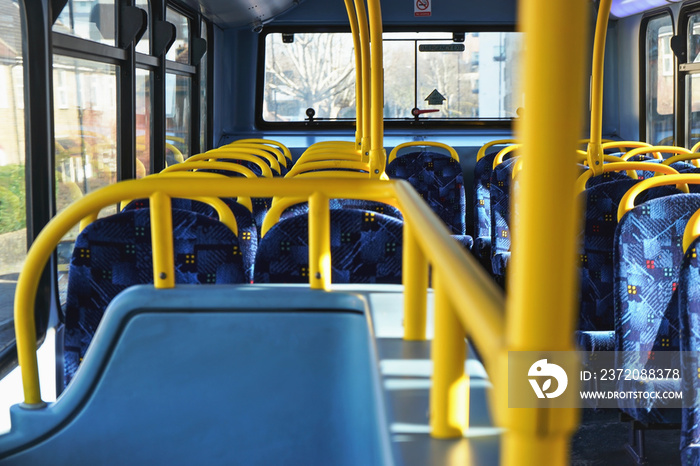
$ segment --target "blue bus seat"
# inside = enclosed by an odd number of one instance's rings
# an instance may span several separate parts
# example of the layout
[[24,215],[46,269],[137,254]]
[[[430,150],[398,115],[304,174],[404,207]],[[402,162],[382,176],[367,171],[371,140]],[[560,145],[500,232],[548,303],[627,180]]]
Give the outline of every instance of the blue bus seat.
[[366,299],[350,293],[314,291],[307,288],[221,285],[208,287],[185,285],[159,290],[143,285],[126,290],[111,303],[80,370],[59,399],[43,409],[29,410],[12,406],[12,432],[0,436],[0,462],[5,466],[40,464],[69,465],[127,464],[156,465],[233,464],[393,465],[393,458],[377,358]]
[[466,204],[464,188],[463,172],[459,162],[447,155],[428,151],[420,151],[401,155],[388,164],[386,172],[390,178],[398,178],[407,180],[449,228],[452,234],[461,235],[466,235]]
[[[688,219],[700,206],[700,194],[680,194],[649,200],[631,209],[619,222],[615,237],[614,270],[614,294],[616,365],[619,370],[629,367],[624,357],[641,353],[649,354],[656,351],[679,351],[679,322],[677,285],[683,256],[682,237]],[[663,400],[650,400],[645,407],[629,406],[629,401],[620,403],[620,409],[634,419],[643,423],[671,423],[680,422],[680,409],[663,409]],[[627,382],[623,380],[620,384],[620,390],[635,390],[634,381]]]
[[[258,244],[258,229],[255,223],[251,212],[244,206],[240,204],[233,198],[221,198],[226,204],[235,216],[238,228],[238,241],[246,274],[246,282],[252,282],[254,273],[254,265]],[[181,198],[172,198],[172,208],[198,213],[217,220],[218,216],[214,208],[203,202]],[[123,211],[145,208],[149,207],[149,199],[138,199],[131,202],[124,207]]]
[[[403,222],[390,216],[367,211],[348,209],[330,211],[331,229],[332,283],[401,283]],[[255,264],[255,283],[308,283],[308,216],[300,215],[280,221],[261,239]]]
[[678,286],[678,295],[680,330],[680,351],[683,356],[681,362],[681,373],[684,384],[684,394],[689,394],[692,407],[682,409],[681,448],[681,456],[684,464],[689,465],[700,464],[700,380],[698,376],[698,362],[696,356],[700,351],[700,264],[698,260],[698,251],[700,251],[700,238],[696,238],[686,251],[680,271]]
[[[403,220],[403,217],[399,209],[393,206],[379,202],[360,199],[329,199],[329,206],[331,210],[346,209],[351,209],[368,211],[390,216],[399,220]],[[302,202],[291,206],[283,211],[280,216],[280,220],[282,220],[299,215],[308,215],[308,202]]]
[[478,257],[489,273],[491,273],[491,220],[490,181],[493,163],[494,160],[499,151],[495,151],[486,155],[476,162],[474,172],[474,253]]
[[[613,255],[618,206],[625,193],[639,181],[626,177],[594,185],[581,194],[585,197],[584,227],[582,233],[582,249],[579,256],[580,270],[580,316],[577,335],[578,344],[584,351],[614,351],[614,301],[613,297],[614,279],[614,270]],[[673,186],[664,186],[643,191],[637,198],[638,204],[654,198],[681,193]]]
[[[133,285],[153,283],[150,212],[147,208],[123,212],[97,220],[84,229],[76,240],[69,270],[65,316],[64,359],[64,381],[68,384],[80,363],[109,302],[120,292]],[[236,236],[224,224],[199,214],[173,209],[173,234],[176,284],[225,284],[246,282],[241,252]]]
[[504,161],[492,170],[490,182],[491,216],[491,247],[492,254],[491,258],[492,274],[499,284],[504,285],[507,267],[510,256],[511,238],[509,225],[510,221],[510,189],[512,182],[512,170],[519,157],[513,157]]

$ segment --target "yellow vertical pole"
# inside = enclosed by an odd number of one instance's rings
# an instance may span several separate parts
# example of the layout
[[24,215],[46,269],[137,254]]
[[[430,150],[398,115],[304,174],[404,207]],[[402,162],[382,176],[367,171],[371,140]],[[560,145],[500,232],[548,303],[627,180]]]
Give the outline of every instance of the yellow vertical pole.
[[309,281],[311,289],[317,289],[330,290],[331,278],[330,228],[330,218],[329,201],[328,197],[321,193],[316,192],[310,196],[309,201]]
[[361,44],[358,27],[358,20],[354,5],[352,0],[344,0],[345,5],[348,15],[353,42],[355,61],[355,74],[356,128],[356,149],[361,151],[362,147],[363,111],[362,65]]
[[428,273],[428,262],[415,237],[414,224],[406,219],[403,228],[403,253],[402,278],[404,289],[404,340],[426,340],[427,303]]
[[173,288],[175,285],[173,234],[171,202],[170,197],[160,192],[155,192],[150,197],[150,207],[151,235],[153,259],[154,284],[156,289],[165,288]]
[[432,386],[430,393],[430,416],[431,436],[438,438],[448,438],[461,437],[468,426],[469,396],[469,388],[468,377],[465,373],[465,364],[466,350],[465,333],[449,300],[449,290],[444,286],[438,270],[434,268],[432,277],[435,296],[434,310],[435,314],[435,332],[432,343],[431,352],[431,358],[433,363]]
[[379,0],[368,0],[369,26],[370,26],[371,62],[370,68],[371,72],[370,96],[371,100],[371,120],[369,161],[370,165],[370,178],[378,178],[384,176],[386,161],[386,153],[383,146],[383,106],[384,102],[383,83],[383,52],[382,35],[383,31],[381,9]]
[[594,42],[591,83],[591,116],[590,139],[587,150],[587,156],[589,165],[595,176],[603,173],[603,167],[604,154],[602,146],[602,121],[603,99],[603,79],[605,46],[608,22],[612,0],[600,0]]
[[[524,164],[519,176],[519,188],[513,209],[518,213],[518,221],[513,227],[512,261],[509,266],[505,347],[498,376],[507,383],[508,351],[574,351],[573,335],[578,314],[575,291],[578,276],[575,263],[578,214],[575,201],[575,155],[582,123],[585,88],[585,41],[587,36],[588,4],[587,0],[528,0],[519,2],[520,24],[525,33],[524,88],[526,101],[530,103],[520,127]],[[501,444],[502,464],[569,465],[569,441],[579,421],[579,409],[508,409],[506,385],[500,384],[498,409],[499,423],[506,428]]]
[[354,0],[358,24],[358,30],[360,42],[361,68],[362,108],[362,134],[361,145],[362,161],[369,162],[370,141],[371,131],[371,99],[370,40],[369,26],[365,4],[365,0]]

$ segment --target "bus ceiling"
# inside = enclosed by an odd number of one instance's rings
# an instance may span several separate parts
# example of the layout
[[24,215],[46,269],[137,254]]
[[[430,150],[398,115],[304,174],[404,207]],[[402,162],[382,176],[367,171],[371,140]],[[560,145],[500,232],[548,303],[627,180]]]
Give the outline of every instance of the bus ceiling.
[[277,16],[295,7],[305,0],[266,0],[262,1],[242,0],[185,0],[185,4],[200,12],[222,28],[234,28],[248,26],[256,32],[260,32],[263,26]]
[[658,7],[667,6],[674,3],[680,3],[681,0],[613,0],[611,8],[611,15],[617,18],[621,18],[644,12]]

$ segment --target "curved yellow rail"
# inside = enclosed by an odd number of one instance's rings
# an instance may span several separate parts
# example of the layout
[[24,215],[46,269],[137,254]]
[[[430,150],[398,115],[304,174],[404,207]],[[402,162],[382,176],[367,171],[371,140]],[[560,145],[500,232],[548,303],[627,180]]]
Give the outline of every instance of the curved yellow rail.
[[608,141],[602,143],[602,150],[611,149],[623,149],[623,152],[627,152],[628,149],[647,147],[651,147],[651,145],[645,142],[635,141]]
[[[261,170],[262,176],[266,178],[273,178],[271,167],[260,158],[254,155],[250,155],[246,153],[236,153],[233,158],[237,160],[242,160],[251,162],[257,165]],[[188,158],[184,163],[198,162],[203,161],[213,161],[222,160],[220,163],[227,163],[231,165],[238,165],[233,162],[226,162],[223,160],[233,159],[230,156],[221,154],[213,154],[210,152],[206,152],[206,153],[194,155]]]
[[391,163],[397,156],[398,151],[404,148],[409,147],[423,146],[436,147],[441,148],[449,152],[450,156],[459,163],[459,157],[455,149],[448,145],[443,143],[430,141],[412,141],[397,145],[390,153],[388,159],[387,163]]
[[521,142],[516,139],[500,139],[498,140],[491,141],[481,147],[477,153],[476,161],[478,161],[486,155],[486,151],[490,148],[497,145],[511,144],[515,144]]
[[[238,144],[233,147],[224,147],[207,151],[206,154],[229,154],[233,154],[235,159],[237,154],[248,154],[257,156],[267,161],[271,169],[275,171],[278,175],[281,174],[281,170],[279,161],[275,156],[264,150],[253,147],[247,147],[250,145],[244,144]],[[216,158],[222,158],[221,156]]]
[[290,150],[283,144],[277,141],[269,139],[259,138],[248,138],[235,141],[229,144],[250,143],[255,143],[267,145],[275,146],[281,150],[284,155],[288,160],[292,160],[292,156]]
[[500,164],[502,163],[505,156],[506,155],[513,151],[518,150],[522,147],[522,144],[513,144],[506,147],[499,151],[494,159],[492,167],[494,169]]
[[355,147],[360,151],[362,145],[363,123],[364,121],[362,95],[363,97],[362,78],[362,49],[360,35],[359,31],[358,16],[355,10],[353,0],[344,0],[344,2],[348,16],[353,43],[355,62],[355,90],[356,116]]
[[[261,144],[249,143],[234,143],[236,144],[223,146],[218,148],[212,149],[213,151],[220,150],[225,150],[233,148],[245,148],[250,149],[261,150],[269,153],[273,155],[276,162],[278,166],[287,166],[287,160],[285,156],[281,150],[275,147],[270,146]],[[270,161],[271,166],[275,167],[273,163],[274,162]],[[269,158],[262,156],[268,160]]]
[[365,161],[355,150],[351,151],[341,151],[321,150],[304,153],[298,160],[295,166],[301,164],[312,162],[325,161],[339,161],[343,160],[348,161],[352,161],[368,163],[366,159]]
[[689,193],[688,184],[700,184],[700,174],[680,174],[676,175],[667,175],[660,177],[655,177],[641,181],[629,190],[622,198],[618,208],[617,216],[619,222],[625,213],[634,208],[634,202],[638,194],[648,189],[655,187],[675,184],[678,189],[686,193]]
[[[637,155],[653,152],[655,158],[659,160],[663,160],[663,156],[661,156],[662,153],[669,154],[690,154],[691,152],[687,149],[681,147],[671,146],[649,146],[645,147],[640,147],[630,150],[621,157],[626,160]],[[661,162],[667,165],[667,163]]]
[[331,170],[348,170],[363,171],[366,177],[369,177],[369,163],[358,161],[336,160],[331,160],[329,161],[320,161],[301,163],[302,164],[297,163],[285,176],[287,178],[291,178],[300,175],[298,174],[313,172],[319,170],[325,170],[326,176],[333,176],[326,171]]
[[370,178],[380,178],[385,177],[386,159],[386,152],[384,148],[384,118],[383,113],[384,103],[383,51],[383,34],[381,9],[379,0],[367,0],[371,48],[370,65],[371,74],[370,93],[371,116],[370,125],[370,148],[369,152]]
[[361,72],[362,104],[362,135],[360,151],[364,161],[369,162],[369,157],[372,121],[372,105],[371,94],[373,91],[372,86],[371,67],[370,35],[369,25],[366,8],[364,0],[354,0],[355,10],[358,23],[358,35],[360,42]]
[[176,161],[176,162],[181,163],[184,161],[184,157],[182,153],[177,147],[172,144],[166,142],[165,144],[165,148],[171,150]]
[[[627,171],[627,173],[631,179],[639,179],[636,170],[654,171],[661,174],[666,174],[670,175],[674,174],[678,174],[677,170],[661,164],[644,162],[614,162],[603,165],[603,173],[623,171]],[[588,170],[580,175],[576,182],[576,192],[579,193],[585,191],[587,182],[591,177],[595,176],[591,170]]]
[[690,160],[695,166],[699,166],[698,161],[700,158],[700,153],[695,152],[687,150],[688,149],[683,149],[683,152],[679,151],[678,155],[673,156],[661,162],[666,165],[669,165],[673,163],[682,161],[686,161]]

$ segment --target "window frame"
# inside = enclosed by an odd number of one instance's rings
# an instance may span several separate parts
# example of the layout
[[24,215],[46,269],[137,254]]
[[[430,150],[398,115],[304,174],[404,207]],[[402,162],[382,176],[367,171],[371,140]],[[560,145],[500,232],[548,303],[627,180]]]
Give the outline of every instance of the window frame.
[[[299,131],[312,129],[316,130],[329,131],[341,129],[352,130],[355,126],[355,120],[331,121],[324,120],[311,122],[307,121],[279,122],[263,120],[263,111],[265,76],[265,39],[269,34],[278,33],[350,33],[350,26],[315,27],[283,26],[273,26],[265,28],[258,38],[258,50],[255,97],[254,120],[255,127],[262,130],[277,130],[281,129]],[[391,129],[423,128],[430,129],[471,128],[505,129],[513,131],[516,118],[506,119],[454,119],[450,120],[423,118],[425,119],[407,119],[402,121],[390,120],[384,120],[384,128]],[[383,31],[387,33],[416,32],[434,32],[455,33],[518,32],[513,24],[483,26],[463,26],[450,25],[411,27],[386,26]]]
[[686,87],[686,77],[695,74],[700,75],[700,64],[688,63],[688,35],[687,33],[690,17],[695,14],[700,14],[700,2],[696,1],[683,5],[680,10],[678,21],[677,37],[680,37],[683,41],[683,47],[680,54],[677,58],[676,89],[676,119],[677,123],[676,127],[677,141],[681,141],[683,145],[689,148],[688,143],[690,137],[686,112],[686,100],[687,96]]
[[[646,48],[647,40],[647,28],[650,21],[666,16],[670,17],[672,30],[671,39],[676,35],[676,22],[672,11],[670,7],[663,7],[649,11],[642,16],[639,32],[639,126],[639,141],[647,141],[648,136],[647,131],[648,116],[647,113],[647,91],[648,87],[647,76],[647,52]],[[676,57],[672,49],[673,61],[672,67],[674,76],[672,80],[674,88],[672,100],[673,110],[672,114],[674,119],[672,126],[673,130],[673,142],[678,141],[680,137],[678,130],[678,117],[677,113],[678,103],[678,69]]]

